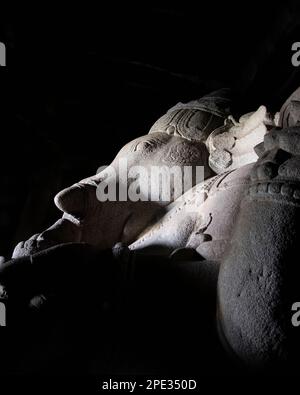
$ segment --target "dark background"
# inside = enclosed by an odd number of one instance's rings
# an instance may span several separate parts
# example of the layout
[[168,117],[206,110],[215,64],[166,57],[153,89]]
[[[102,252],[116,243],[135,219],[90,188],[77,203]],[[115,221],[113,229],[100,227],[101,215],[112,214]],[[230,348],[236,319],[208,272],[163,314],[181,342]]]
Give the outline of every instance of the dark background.
[[271,111],[278,111],[282,103],[299,84],[299,69],[291,65],[292,43],[300,40],[300,13],[297,0],[277,3],[250,0],[245,2],[226,2],[198,1],[167,5],[141,2],[137,5],[98,2],[98,6],[92,9],[87,3],[70,6],[67,12],[53,6],[25,12],[19,9],[10,14],[2,13],[0,19],[0,40],[7,45],[7,68],[0,68],[1,105],[0,109],[1,135],[0,255],[9,256],[16,242],[44,229],[60,216],[53,203],[54,194],[67,185],[93,174],[100,165],[108,164],[123,145],[132,139],[146,133],[159,116],[179,101],[188,101],[220,87],[228,86],[232,88],[234,101],[233,111],[235,115],[254,110],[261,104],[266,104]]

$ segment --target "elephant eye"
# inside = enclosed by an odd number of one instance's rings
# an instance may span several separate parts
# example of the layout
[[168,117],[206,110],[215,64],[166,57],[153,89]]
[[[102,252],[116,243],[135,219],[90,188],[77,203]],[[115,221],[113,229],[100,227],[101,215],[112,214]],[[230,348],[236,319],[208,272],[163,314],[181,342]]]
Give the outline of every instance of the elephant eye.
[[140,142],[135,146],[134,151],[145,151],[152,150],[153,147],[155,145],[150,143],[152,142],[148,141],[143,141],[145,142]]
[[132,147],[131,150],[134,152],[139,152],[146,153],[144,154],[150,153],[157,149],[157,148],[165,143],[165,140],[161,138],[153,137],[149,136],[148,140],[143,140],[141,139],[137,141],[136,142]]

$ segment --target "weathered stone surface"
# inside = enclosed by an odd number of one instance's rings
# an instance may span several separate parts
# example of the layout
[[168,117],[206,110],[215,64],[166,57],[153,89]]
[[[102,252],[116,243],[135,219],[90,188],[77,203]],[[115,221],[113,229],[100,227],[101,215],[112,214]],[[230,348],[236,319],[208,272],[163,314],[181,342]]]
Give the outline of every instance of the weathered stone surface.
[[[213,172],[208,165],[208,152],[205,142],[207,137],[215,128],[223,123],[225,118],[229,113],[229,90],[225,89],[208,95],[198,100],[185,104],[180,103],[168,112],[166,120],[172,119],[171,123],[166,122],[164,117],[153,126],[148,135],[137,138],[123,147],[112,163],[110,169],[114,169],[116,177],[111,182],[117,181],[117,191],[119,187],[119,164],[122,159],[126,159],[128,168],[127,173],[132,166],[139,165],[149,170],[152,165],[169,167],[178,166],[182,169],[186,166],[203,166],[205,179],[212,176]],[[42,248],[48,244],[58,243],[56,239],[63,240],[63,235],[66,227],[73,228],[65,225],[67,220],[79,228],[80,239],[102,248],[108,248],[120,241],[130,244],[141,233],[154,217],[162,213],[161,209],[178,196],[171,196],[169,202],[133,202],[129,201],[99,202],[96,195],[96,188],[105,177],[110,176],[109,170],[104,170],[96,175],[83,180],[76,184],[60,192],[55,198],[55,203],[60,210],[64,212],[64,224],[58,222],[55,226],[55,231],[43,232],[38,241],[30,241],[30,243],[19,245],[13,256],[29,254],[31,247],[34,252],[37,245]],[[175,178],[174,191],[181,180]],[[142,184],[140,184],[141,194],[144,192]],[[160,185],[151,185],[158,190]],[[69,235],[64,238],[68,241]],[[193,186],[195,181],[191,180]]]
[[149,133],[159,132],[182,137],[189,140],[205,142],[209,135],[217,128],[223,125],[225,119],[230,113],[230,92],[227,88],[211,93],[197,100],[192,101],[188,103],[179,103],[173,107],[152,126]]
[[286,128],[291,126],[295,126],[299,125],[300,121],[300,88],[298,88],[286,101],[281,108],[278,123],[280,127]]
[[256,161],[257,157],[254,147],[262,142],[267,130],[267,112],[265,107],[261,106],[256,112],[244,115],[236,122],[231,116],[224,126],[218,128],[211,133],[206,143],[210,152],[209,163],[210,167],[218,174],[235,169]]
[[249,185],[249,175],[253,165],[249,165],[233,172],[228,172],[203,182],[190,190],[168,207],[166,214],[132,244],[130,248],[134,250],[144,250],[148,251],[160,249],[162,254],[175,248],[186,247],[196,249],[199,254],[205,259],[212,261],[220,261],[224,255],[229,246],[232,232],[236,222],[239,212],[239,205],[242,198]]
[[[101,249],[113,247],[117,242],[122,242],[137,253],[165,256],[180,261],[199,259],[206,263],[200,269],[216,275],[220,267],[218,282],[218,325],[221,337],[234,354],[248,364],[261,365],[276,363],[288,360],[291,352],[290,319],[290,306],[300,298],[298,282],[300,268],[292,254],[298,254],[298,242],[300,227],[300,127],[296,126],[298,107],[287,107],[283,114],[289,127],[267,130],[278,122],[270,119],[264,106],[259,107],[257,111],[241,117],[238,123],[224,112],[218,112],[218,103],[212,99],[213,95],[185,105],[179,103],[155,124],[148,135],[140,137],[124,146],[112,163],[111,167],[64,190],[55,197],[55,204],[64,212],[63,218],[47,230],[16,247],[14,256],[26,255],[50,245],[71,241],[84,241]],[[118,178],[118,166],[125,157],[129,167],[139,165],[149,169],[153,164],[170,167],[204,166],[204,181],[195,185],[182,196],[171,195],[169,201],[98,201],[96,193],[97,187],[104,180],[112,180],[114,171]],[[141,180],[137,181],[142,196],[147,190]],[[117,255],[124,248],[119,245],[115,251]],[[298,342],[294,347],[292,353],[296,352]]]
[[[234,353],[246,362],[255,365],[268,365],[291,361],[292,357],[299,349],[291,334],[291,306],[300,296],[297,280],[299,276],[299,267],[297,260],[300,223],[299,176],[299,159],[297,155],[289,159],[280,153],[277,156],[277,171],[273,170],[271,175],[266,170],[264,159],[260,159],[254,166],[257,175],[263,174],[266,182],[262,184],[252,181],[249,192],[242,200],[240,211],[229,249],[221,266],[218,283],[218,306],[222,332]],[[292,135],[295,142],[300,135],[298,128],[280,131],[278,136],[273,135],[271,142],[267,135],[265,141],[265,148],[272,148],[273,152],[265,153],[274,158],[274,144],[281,150],[288,147],[290,151],[286,154],[296,153],[296,147],[287,143],[286,136]]]

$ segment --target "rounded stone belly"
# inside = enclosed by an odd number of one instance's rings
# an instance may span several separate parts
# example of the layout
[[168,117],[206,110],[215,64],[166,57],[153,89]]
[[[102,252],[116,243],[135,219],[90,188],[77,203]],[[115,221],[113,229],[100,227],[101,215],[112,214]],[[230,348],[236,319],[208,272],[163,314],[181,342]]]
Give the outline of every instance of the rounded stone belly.
[[177,248],[187,247],[196,249],[201,256],[208,260],[219,260],[226,251],[231,239],[231,235],[238,215],[241,200],[249,183],[249,174],[253,165],[251,164],[236,170],[219,175],[207,180],[191,189],[169,206],[167,213],[157,222],[141,235],[130,247],[133,250],[141,250],[153,253],[169,253]]

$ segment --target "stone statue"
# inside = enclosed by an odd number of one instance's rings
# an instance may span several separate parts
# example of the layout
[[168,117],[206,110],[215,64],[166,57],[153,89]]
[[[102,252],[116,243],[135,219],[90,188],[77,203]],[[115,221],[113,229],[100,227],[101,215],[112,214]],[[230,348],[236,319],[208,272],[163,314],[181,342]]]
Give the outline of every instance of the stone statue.
[[[297,238],[299,233],[300,179],[300,88],[285,103],[280,111],[274,115],[269,114],[265,106],[260,106],[257,111],[244,115],[237,122],[230,114],[230,102],[227,90],[218,91],[186,104],[180,103],[171,109],[154,124],[148,135],[140,137],[123,147],[109,168],[62,191],[55,198],[55,204],[63,213],[63,217],[48,229],[26,241],[18,244],[12,258],[20,258],[62,243],[75,242],[85,242],[100,250],[111,248],[120,241],[128,246],[132,253],[141,256],[155,255],[176,261],[201,261],[203,272],[216,273],[216,281],[212,285],[217,291],[216,315],[219,335],[227,352],[250,365],[267,365],[288,360],[290,349],[290,310],[292,303],[299,300],[296,281],[298,269],[292,253],[297,250]],[[182,197],[172,194],[169,201],[98,201],[96,189],[103,180],[109,180],[111,168],[119,176],[118,164],[125,157],[129,167],[137,165],[147,168],[155,164],[169,167],[204,166],[204,179],[199,185],[192,176],[191,187]]]

